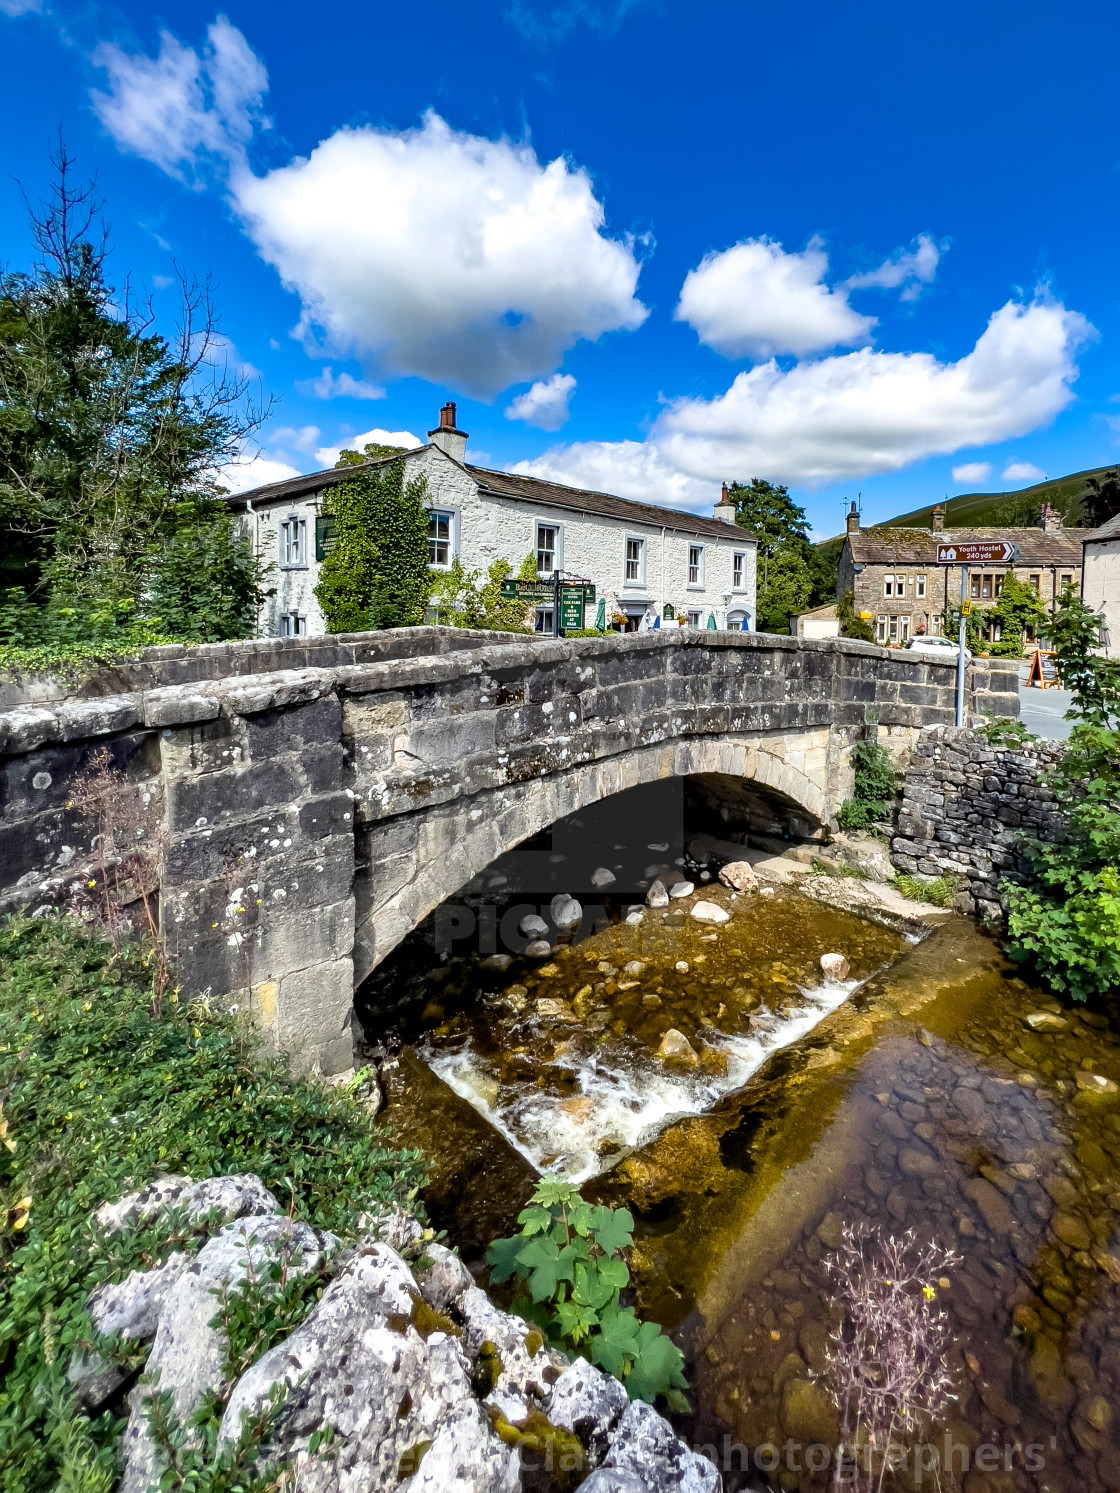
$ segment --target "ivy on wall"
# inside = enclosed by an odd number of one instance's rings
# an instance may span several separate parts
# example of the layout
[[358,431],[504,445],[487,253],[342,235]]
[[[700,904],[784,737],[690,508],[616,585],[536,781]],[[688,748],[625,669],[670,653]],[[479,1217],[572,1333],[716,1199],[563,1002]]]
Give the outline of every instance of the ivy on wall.
[[315,592],[330,633],[358,632],[423,623],[432,585],[428,562],[428,515],[424,505],[426,478],[405,479],[403,461],[395,460],[386,465],[361,471],[329,491],[322,510],[335,519],[336,541],[322,564]]

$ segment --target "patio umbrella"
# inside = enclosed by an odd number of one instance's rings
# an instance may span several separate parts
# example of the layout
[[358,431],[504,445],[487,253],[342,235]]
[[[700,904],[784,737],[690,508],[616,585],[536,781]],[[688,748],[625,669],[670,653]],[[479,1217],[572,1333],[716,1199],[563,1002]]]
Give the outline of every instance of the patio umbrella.
[[600,597],[596,614],[595,623],[595,627],[601,631],[605,629],[605,621],[606,617],[605,610],[605,597]]
[[717,630],[717,626],[714,612],[710,612],[707,624],[707,630]]

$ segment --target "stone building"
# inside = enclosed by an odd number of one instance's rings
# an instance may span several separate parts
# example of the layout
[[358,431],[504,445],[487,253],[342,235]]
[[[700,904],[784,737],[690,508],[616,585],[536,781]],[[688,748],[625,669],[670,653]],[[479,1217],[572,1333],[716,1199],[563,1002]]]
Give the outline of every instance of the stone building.
[[[1044,504],[1037,528],[944,529],[943,509],[935,507],[930,529],[879,527],[863,530],[853,502],[838,569],[837,595],[852,594],[854,612],[871,622],[881,645],[901,644],[917,633],[940,634],[948,608],[960,605],[960,567],[938,565],[936,555],[937,544],[1009,540],[1019,545],[1020,556],[1013,566],[992,565],[970,568],[968,590],[975,610],[986,611],[995,606],[1008,573],[1034,588],[1049,611],[1067,585],[1081,585],[1082,532],[1063,528],[1061,515]],[[988,632],[999,630],[995,621]]]
[[[530,553],[543,580],[560,571],[592,582],[596,599],[585,606],[584,626],[620,616],[627,631],[671,615],[695,627],[752,631],[756,614],[756,539],[735,523],[735,509],[723,492],[711,519],[523,475],[484,469],[467,461],[467,435],[455,426],[455,404],[447,403],[427,444],[403,454],[406,479],[426,478],[429,515],[429,559],[434,571],[447,571],[457,556],[467,571],[485,571],[495,560],[507,560],[516,572]],[[274,567],[269,583],[274,589],[257,630],[263,636],[322,635],[326,626],[314,594],[323,553],[322,495],[364,468],[353,466],[304,475],[228,497],[230,509],[243,514],[257,553]],[[553,631],[552,604],[536,607],[535,626],[544,633]]]
[[1101,614],[1103,622],[1101,638],[1102,647],[1106,654],[1114,655],[1120,647],[1120,513],[1083,537],[1083,569],[1081,593],[1083,600]]

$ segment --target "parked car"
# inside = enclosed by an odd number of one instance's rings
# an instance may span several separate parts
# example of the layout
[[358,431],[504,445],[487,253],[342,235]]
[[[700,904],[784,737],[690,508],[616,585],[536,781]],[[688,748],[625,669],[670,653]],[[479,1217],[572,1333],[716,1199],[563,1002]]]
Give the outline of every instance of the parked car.
[[[947,660],[958,658],[958,642],[945,637],[932,635],[918,635],[910,638],[903,646],[906,651],[928,657],[935,657]],[[966,662],[974,657],[966,647],[965,652]]]

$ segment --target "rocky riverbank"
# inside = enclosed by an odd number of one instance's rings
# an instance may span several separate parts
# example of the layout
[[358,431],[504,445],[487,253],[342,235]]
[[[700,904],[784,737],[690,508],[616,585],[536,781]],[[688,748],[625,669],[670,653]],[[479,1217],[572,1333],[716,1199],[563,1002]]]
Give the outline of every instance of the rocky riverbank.
[[[70,1376],[87,1411],[128,1406],[121,1493],[195,1486],[201,1473],[219,1466],[232,1478],[286,1469],[294,1487],[312,1493],[556,1493],[718,1492],[721,1477],[711,1463],[691,1452],[653,1407],[628,1398],[622,1385],[579,1358],[571,1363],[522,1320],[496,1307],[459,1258],[400,1210],[364,1219],[360,1238],[350,1244],[289,1217],[256,1176],[207,1179],[167,1177],[99,1212],[95,1223],[111,1251],[114,1241],[143,1229],[158,1264],[96,1289],[88,1302],[98,1339],[71,1363]],[[143,1379],[135,1376],[145,1349],[149,1349]]]

